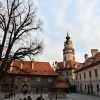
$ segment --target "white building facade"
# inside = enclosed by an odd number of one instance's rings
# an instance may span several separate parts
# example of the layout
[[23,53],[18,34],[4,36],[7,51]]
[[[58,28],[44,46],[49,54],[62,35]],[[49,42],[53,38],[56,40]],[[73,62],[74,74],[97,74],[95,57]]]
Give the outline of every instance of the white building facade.
[[81,67],[82,68],[80,68],[76,71],[75,72],[76,78],[76,82],[77,92],[79,92],[83,93],[96,95],[100,96],[100,51],[99,53],[97,49],[92,49],[91,51],[92,55],[93,56],[88,58],[88,56],[86,53],[85,57],[85,61]]

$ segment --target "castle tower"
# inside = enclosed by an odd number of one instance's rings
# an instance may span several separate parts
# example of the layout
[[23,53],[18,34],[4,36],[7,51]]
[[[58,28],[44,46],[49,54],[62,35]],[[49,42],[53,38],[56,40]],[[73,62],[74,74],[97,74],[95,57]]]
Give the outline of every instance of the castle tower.
[[70,37],[67,31],[66,41],[64,43],[63,56],[63,61],[64,61],[74,60],[75,62],[75,57],[73,45],[72,40],[71,42]]

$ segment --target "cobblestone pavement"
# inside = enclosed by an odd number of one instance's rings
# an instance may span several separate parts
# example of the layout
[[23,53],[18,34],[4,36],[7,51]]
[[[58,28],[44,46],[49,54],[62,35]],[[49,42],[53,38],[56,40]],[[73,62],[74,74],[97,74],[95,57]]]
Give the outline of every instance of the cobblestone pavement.
[[[100,97],[96,96],[85,95],[83,94],[73,93],[71,94],[67,94],[67,98],[65,99],[57,99],[58,100],[100,100]],[[39,94],[32,94],[34,95],[29,94],[25,95],[21,94],[17,94],[16,96],[11,98],[12,99],[0,99],[1,100],[19,100],[19,98],[23,98],[22,99],[25,97],[30,96],[32,97],[32,100],[36,100],[37,97],[41,95]],[[42,95],[44,99],[45,100],[50,100],[48,97],[48,94],[44,94]],[[56,100],[56,99],[52,99],[52,100]]]

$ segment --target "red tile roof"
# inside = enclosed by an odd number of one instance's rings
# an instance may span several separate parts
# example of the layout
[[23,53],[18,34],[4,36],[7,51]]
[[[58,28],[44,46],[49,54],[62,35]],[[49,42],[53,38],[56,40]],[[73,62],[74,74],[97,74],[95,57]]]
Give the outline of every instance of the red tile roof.
[[98,53],[94,56],[94,60],[91,62],[94,63],[100,61],[100,52]]
[[57,84],[56,83],[55,88],[62,89],[69,88],[70,87],[69,83],[63,82],[61,82]]
[[91,57],[86,60],[83,64],[83,66],[79,69],[75,71],[75,72],[83,70],[87,68],[93,67],[97,62],[100,62],[100,52],[99,52],[93,57]]
[[64,62],[57,62],[57,70],[63,69],[67,69],[66,68],[68,69],[70,68],[77,69],[78,68],[80,63],[75,61],[69,60],[71,61],[66,61],[65,64],[65,68],[64,66]]
[[29,61],[23,61],[23,63],[20,61],[17,60],[13,62],[13,66],[15,66],[11,68],[13,69],[8,71],[9,73],[18,74],[25,74],[38,75],[51,75],[55,76],[58,75],[53,69],[50,65],[49,62],[39,62],[33,61],[35,62]]

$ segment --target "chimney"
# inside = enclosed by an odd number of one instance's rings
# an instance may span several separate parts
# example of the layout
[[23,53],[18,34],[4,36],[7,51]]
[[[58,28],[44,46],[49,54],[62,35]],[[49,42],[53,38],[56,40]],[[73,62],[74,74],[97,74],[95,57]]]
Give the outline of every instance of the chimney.
[[14,70],[13,69],[13,61],[11,64],[10,71]]
[[23,63],[21,61],[20,69],[24,68],[23,67]]
[[34,69],[34,62],[35,62],[33,57],[32,60],[32,69]]
[[54,68],[55,64],[54,66],[54,61],[52,64],[52,68]]
[[85,61],[88,59],[88,54],[86,54],[84,55]]
[[57,61],[55,61],[55,65],[57,68]]
[[93,58],[99,51],[97,50],[99,49],[91,49],[91,52]]

